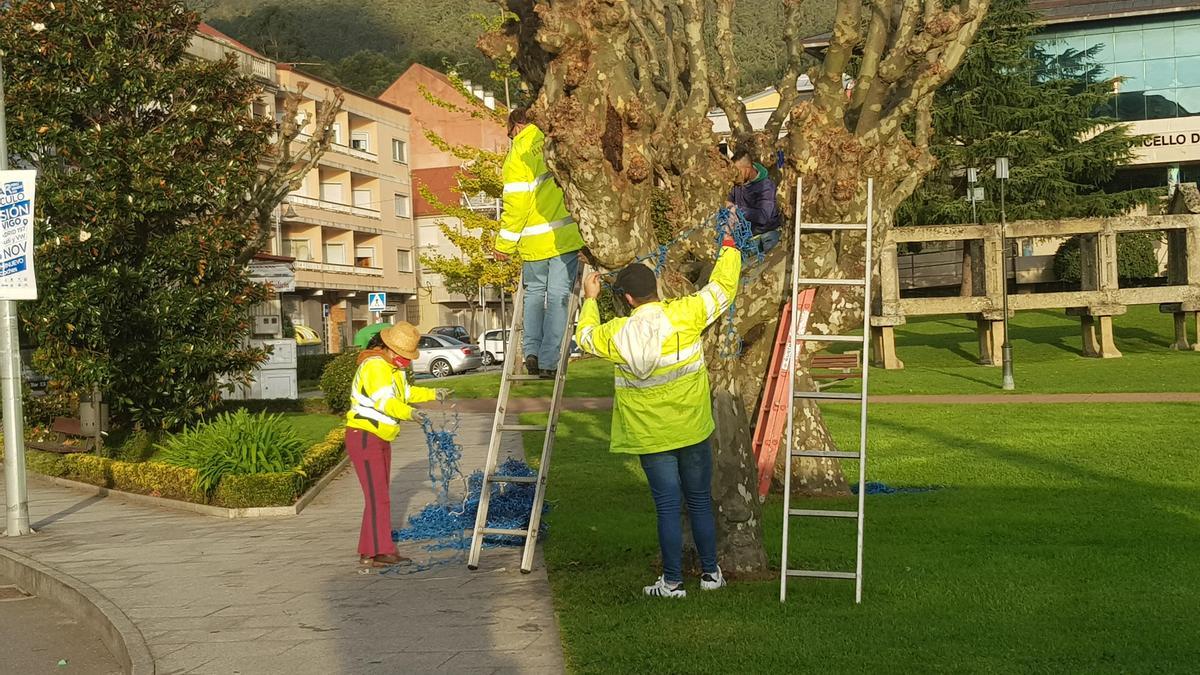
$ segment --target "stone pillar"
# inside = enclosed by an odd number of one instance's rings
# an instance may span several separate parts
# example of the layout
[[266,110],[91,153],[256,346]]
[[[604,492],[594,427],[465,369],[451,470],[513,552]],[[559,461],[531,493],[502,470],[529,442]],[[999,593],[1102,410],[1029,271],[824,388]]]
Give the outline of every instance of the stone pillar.
[[1002,365],[1002,347],[1004,340],[1004,321],[982,315],[976,319],[978,341],[979,339],[979,363],[982,365],[998,367]]
[[1083,345],[1082,349],[1084,357],[1099,357],[1100,355],[1094,318],[1088,314],[1081,314],[1080,318],[1082,333],[1082,341]]
[[1115,344],[1113,333],[1112,323],[1113,317],[1109,314],[1096,317],[1097,324],[1096,336],[1098,339],[1098,354],[1099,358],[1118,358],[1122,356]]
[[873,325],[871,328],[872,366],[889,370],[904,369],[904,363],[898,358],[895,345],[894,325]]
[[[1187,313],[1179,311],[1173,312],[1175,340],[1170,347],[1173,350],[1185,351],[1190,350],[1192,347],[1188,340],[1187,325]],[[1196,346],[1200,349],[1200,343]]]

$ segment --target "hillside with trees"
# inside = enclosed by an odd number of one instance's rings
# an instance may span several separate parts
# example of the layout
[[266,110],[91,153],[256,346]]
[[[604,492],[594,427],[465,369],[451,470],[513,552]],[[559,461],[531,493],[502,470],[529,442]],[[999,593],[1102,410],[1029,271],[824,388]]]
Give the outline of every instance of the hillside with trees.
[[[486,82],[492,67],[474,45],[482,29],[481,15],[498,15],[497,5],[486,0],[439,0],[435,3],[416,0],[378,0],[368,3],[349,0],[198,0],[209,22],[224,32],[275,59],[310,64],[305,69],[356,90],[376,96],[414,61],[441,70],[454,69],[469,80]],[[776,0],[742,0],[737,3],[734,19],[734,42],[744,95],[772,85],[784,66],[785,55],[781,51],[784,24],[782,4]],[[814,0],[806,4],[803,35],[825,32],[832,23],[833,0]]]

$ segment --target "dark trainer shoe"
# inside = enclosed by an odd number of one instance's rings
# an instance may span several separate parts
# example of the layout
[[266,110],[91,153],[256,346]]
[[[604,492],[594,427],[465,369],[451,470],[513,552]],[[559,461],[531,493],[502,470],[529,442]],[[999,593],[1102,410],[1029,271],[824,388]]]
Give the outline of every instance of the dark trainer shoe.
[[538,357],[534,355],[530,355],[525,357],[524,363],[526,370],[529,375],[540,375]]

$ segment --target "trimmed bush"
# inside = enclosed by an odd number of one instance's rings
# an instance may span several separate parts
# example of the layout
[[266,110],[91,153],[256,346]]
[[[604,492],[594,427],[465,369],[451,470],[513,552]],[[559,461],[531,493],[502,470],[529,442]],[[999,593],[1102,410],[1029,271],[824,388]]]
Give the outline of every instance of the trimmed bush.
[[224,476],[284,472],[297,469],[303,456],[303,444],[291,425],[281,415],[267,416],[266,412],[253,416],[243,409],[233,413],[221,413],[213,421],[182,431],[158,446],[161,451],[160,461],[165,464],[196,469],[198,473],[196,487],[211,495]]
[[194,468],[175,466],[155,461],[141,462],[125,462],[87,454],[64,455],[33,450],[25,451],[29,471],[48,476],[65,478],[117,490],[196,503],[217,505],[228,508],[245,508],[292,505],[301,494],[341,461],[344,456],[344,429],[338,428],[330,432],[324,440],[307,449],[295,467],[290,470],[252,474],[228,474],[222,478],[210,495],[199,487],[199,471]]
[[316,381],[320,379],[326,366],[332,361],[337,358],[338,354],[311,354],[297,356],[297,377],[299,381]]
[[300,465],[300,470],[303,474],[306,483],[311,484],[318,480],[338,463],[344,457],[345,429],[339,428],[330,432],[323,441],[314,445],[307,450]]
[[[1117,239],[1118,276],[1120,280],[1143,280],[1158,277],[1159,267],[1154,251],[1154,247],[1157,240],[1153,234],[1141,232],[1119,233]],[[1081,265],[1080,238],[1076,235],[1061,244],[1054,257],[1053,266],[1054,273],[1060,281],[1075,283],[1081,282]]]
[[113,487],[111,466],[114,462],[110,459],[88,454],[72,454],[64,456],[64,461],[67,467],[67,474],[70,478],[95,485],[107,487]]
[[157,462],[138,462],[134,463],[115,461],[111,463],[112,488],[142,494],[204,504],[204,492],[197,487],[198,475],[197,469],[174,466]]
[[64,460],[66,456],[56,453],[33,450],[25,450],[26,466],[29,471],[40,474],[53,477],[62,477],[67,475],[68,471],[67,466]]
[[320,380],[320,387],[323,393],[326,404],[333,413],[340,414],[347,412],[350,406],[350,390],[357,367],[357,351],[351,350],[339,355],[326,365]]
[[301,492],[303,480],[302,476],[294,472],[278,472],[247,475],[226,475],[217,487],[213,496],[213,503],[226,508],[245,508],[289,505],[295,502]]

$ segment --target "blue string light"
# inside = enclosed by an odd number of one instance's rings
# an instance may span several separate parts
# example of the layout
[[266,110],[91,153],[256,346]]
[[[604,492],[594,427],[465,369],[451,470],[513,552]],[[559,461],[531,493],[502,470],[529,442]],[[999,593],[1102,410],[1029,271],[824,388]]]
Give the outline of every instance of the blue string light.
[[[929,492],[940,489],[940,486],[909,487],[893,487],[881,482],[870,481],[865,484],[867,495],[898,494],[917,494]],[[856,495],[858,494],[858,485],[851,485],[851,492]]]
[[[483,471],[477,471],[464,478],[459,465],[463,451],[456,437],[460,417],[455,412],[451,422],[438,430],[429,418],[422,419],[422,429],[426,437],[429,465],[428,474],[437,499],[409,518],[407,526],[392,532],[393,541],[429,541],[422,547],[429,552],[452,550],[458,553],[448,558],[406,562],[383,569],[378,573],[389,576],[404,576],[429,570],[442,565],[462,561],[471,541],[468,534],[474,527],[483,485]],[[491,485],[487,527],[506,529],[527,529],[532,511],[536,485],[522,484]],[[520,459],[509,458],[496,469],[499,475],[530,477],[538,475],[536,471]],[[524,538],[512,536],[489,536],[484,539],[484,547],[524,545]],[[465,481],[466,493],[461,501],[450,498],[450,485],[457,480]],[[538,532],[545,533],[546,527],[543,519]],[[543,503],[543,514],[549,509],[548,505]]]

